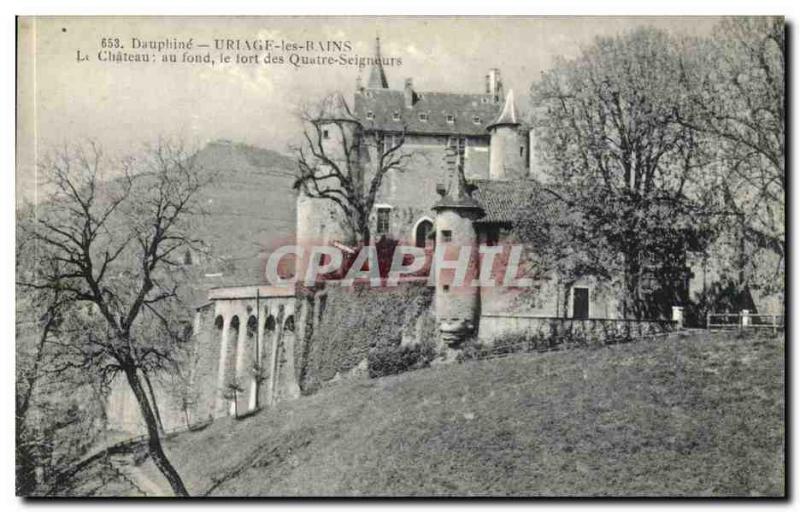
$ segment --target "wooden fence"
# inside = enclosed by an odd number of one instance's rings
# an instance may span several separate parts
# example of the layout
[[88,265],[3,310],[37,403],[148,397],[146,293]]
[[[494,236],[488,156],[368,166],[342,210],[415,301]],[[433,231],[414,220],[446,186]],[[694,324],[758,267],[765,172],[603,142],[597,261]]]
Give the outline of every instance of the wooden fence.
[[706,318],[706,328],[712,331],[731,330],[762,329],[770,329],[774,333],[785,329],[785,319],[784,315],[761,314],[753,314],[746,311],[739,313],[707,313]]
[[571,319],[500,314],[486,314],[481,317],[481,330],[488,326],[494,336],[468,350],[463,356],[468,359],[487,359],[519,353],[548,352],[580,347],[594,347],[640,340],[662,338],[679,329],[676,321],[658,320],[614,319]]

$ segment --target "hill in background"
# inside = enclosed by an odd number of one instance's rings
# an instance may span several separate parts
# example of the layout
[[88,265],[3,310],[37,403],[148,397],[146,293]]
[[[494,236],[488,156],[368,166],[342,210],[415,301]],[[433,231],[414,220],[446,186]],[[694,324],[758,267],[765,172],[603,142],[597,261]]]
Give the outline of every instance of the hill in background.
[[207,214],[197,221],[196,236],[207,244],[209,255],[196,262],[198,268],[193,273],[193,303],[202,303],[209,288],[259,283],[264,282],[263,265],[270,248],[294,239],[296,216],[295,192],[292,188],[294,163],[292,158],[274,151],[226,141],[217,141],[208,144],[196,154],[197,164],[217,175],[214,184],[202,191],[202,202]]

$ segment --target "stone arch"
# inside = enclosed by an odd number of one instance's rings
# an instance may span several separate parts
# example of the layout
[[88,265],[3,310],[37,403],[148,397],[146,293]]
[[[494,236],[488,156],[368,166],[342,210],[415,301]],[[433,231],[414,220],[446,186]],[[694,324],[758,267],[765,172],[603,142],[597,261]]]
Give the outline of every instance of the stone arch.
[[266,319],[265,324],[265,331],[272,333],[275,331],[276,325],[276,321],[274,316],[270,314],[269,314]]
[[255,315],[251,315],[248,320],[247,327],[247,339],[249,340],[253,339],[256,335],[257,331],[257,320]]
[[429,217],[423,215],[415,224],[412,231],[412,237],[415,247],[426,248],[430,241],[430,235],[434,229],[434,221]]
[[225,369],[223,385],[227,387],[230,384],[236,379],[236,366],[238,351],[238,344],[240,324],[239,317],[235,314],[231,319],[228,327],[227,338],[227,352],[225,356]]

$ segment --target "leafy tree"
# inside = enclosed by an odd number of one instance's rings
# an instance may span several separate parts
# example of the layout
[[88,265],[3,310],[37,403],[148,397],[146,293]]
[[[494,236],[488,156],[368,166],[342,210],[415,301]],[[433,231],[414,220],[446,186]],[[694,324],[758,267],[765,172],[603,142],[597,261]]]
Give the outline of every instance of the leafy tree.
[[26,227],[26,234],[52,264],[31,279],[23,278],[19,284],[28,289],[58,293],[70,307],[70,314],[62,316],[66,331],[59,337],[60,365],[97,376],[102,382],[109,382],[117,375],[123,375],[137,401],[147,430],[149,455],[177,495],[188,495],[183,481],[163,451],[153,393],[147,393],[146,375],[175,365],[175,352],[183,340],[183,323],[174,321],[182,312],[178,291],[182,282],[181,257],[187,248],[200,249],[199,242],[191,237],[191,220],[199,212],[198,193],[211,179],[180,146],[160,142],[138,159],[111,160],[94,144],[64,149],[40,161],[40,175],[45,176],[51,195],[37,206],[35,223]]
[[[594,240],[595,248],[607,252],[601,259],[611,274],[619,270],[623,277],[625,314],[638,318],[653,314],[668,301],[677,301],[683,293],[674,278],[683,271],[685,250],[705,242],[705,220],[699,215],[697,198],[688,185],[692,176],[708,162],[692,130],[680,122],[680,113],[687,103],[687,84],[683,48],[664,33],[653,29],[639,29],[620,37],[599,38],[575,60],[561,60],[531,87],[532,101],[537,107],[534,119],[540,153],[549,176],[549,189],[559,197],[577,220],[566,233],[573,248],[586,240]],[[655,295],[646,293],[654,287],[664,292],[654,303]]]
[[[563,196],[552,187],[539,186],[531,191],[526,201],[522,202],[515,213],[511,233],[513,240],[526,244],[524,271],[527,276],[538,281],[545,279],[556,278],[560,290],[567,290],[582,277],[589,275],[606,282],[614,280],[613,270],[618,264],[602,233],[593,232],[582,211],[574,206],[569,198]],[[522,292],[522,297],[540,293],[537,288],[531,288]],[[568,294],[564,293],[561,310],[566,314]]]

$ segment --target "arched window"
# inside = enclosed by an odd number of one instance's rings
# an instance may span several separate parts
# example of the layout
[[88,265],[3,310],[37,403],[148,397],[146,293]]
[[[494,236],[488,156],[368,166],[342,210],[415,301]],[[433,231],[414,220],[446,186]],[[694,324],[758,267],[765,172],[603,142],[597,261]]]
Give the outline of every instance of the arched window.
[[192,255],[191,251],[187,248],[184,253],[183,260],[183,264],[189,266],[187,265],[192,265],[193,262]]
[[433,231],[433,223],[427,219],[423,219],[417,223],[414,234],[415,238],[415,243],[416,247],[424,248],[427,244],[430,236]]
[[274,315],[269,315],[267,318],[265,327],[267,331],[272,332],[274,332],[276,324]]

